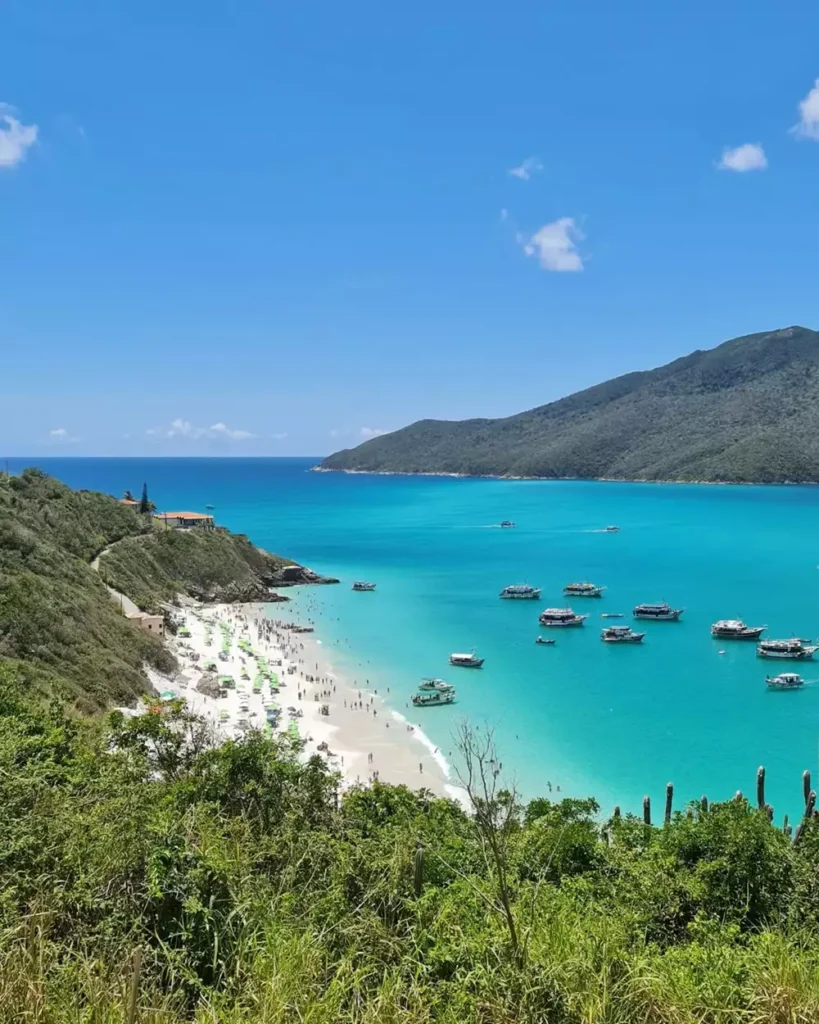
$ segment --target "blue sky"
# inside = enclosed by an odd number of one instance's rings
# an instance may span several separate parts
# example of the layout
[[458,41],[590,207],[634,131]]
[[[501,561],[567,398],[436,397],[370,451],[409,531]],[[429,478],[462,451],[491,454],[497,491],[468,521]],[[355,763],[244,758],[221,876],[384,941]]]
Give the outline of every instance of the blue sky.
[[4,454],[321,454],[420,418],[510,414],[630,370],[650,367],[737,335],[797,323],[819,328],[819,6],[808,3],[600,2],[434,3],[199,1],[6,0],[0,15],[0,351],[0,451]]

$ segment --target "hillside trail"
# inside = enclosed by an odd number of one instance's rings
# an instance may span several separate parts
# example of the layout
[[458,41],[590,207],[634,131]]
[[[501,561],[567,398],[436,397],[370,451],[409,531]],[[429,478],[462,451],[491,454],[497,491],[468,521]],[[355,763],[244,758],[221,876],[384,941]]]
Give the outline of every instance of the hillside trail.
[[[141,611],[135,603],[128,597],[107,584],[105,584],[106,588],[113,599],[117,601],[120,605],[123,615],[141,614]],[[118,542],[115,541],[104,549],[90,562],[90,568],[99,574],[99,567],[100,559],[111,550]]]

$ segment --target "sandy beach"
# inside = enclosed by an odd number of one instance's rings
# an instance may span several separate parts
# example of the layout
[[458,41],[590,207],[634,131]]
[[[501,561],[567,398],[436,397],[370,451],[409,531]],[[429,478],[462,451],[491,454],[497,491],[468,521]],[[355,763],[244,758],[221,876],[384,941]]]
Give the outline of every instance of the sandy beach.
[[[287,604],[203,605],[189,601],[177,614],[184,619],[176,637],[168,636],[167,644],[179,660],[181,672],[172,680],[151,672],[151,680],[159,693],[171,692],[186,699],[190,707],[207,719],[223,738],[237,737],[251,727],[296,731],[305,743],[304,757],[317,754],[342,776],[344,787],[368,783],[375,779],[416,789],[424,787],[439,795],[460,797],[445,758],[418,726],[384,703],[390,689],[386,680],[351,681],[335,670],[329,652],[315,633],[298,631],[309,624],[286,620]],[[204,695],[195,689],[207,665],[214,662],[218,676],[231,676],[234,684],[219,698]],[[273,682],[259,672],[263,665]]]

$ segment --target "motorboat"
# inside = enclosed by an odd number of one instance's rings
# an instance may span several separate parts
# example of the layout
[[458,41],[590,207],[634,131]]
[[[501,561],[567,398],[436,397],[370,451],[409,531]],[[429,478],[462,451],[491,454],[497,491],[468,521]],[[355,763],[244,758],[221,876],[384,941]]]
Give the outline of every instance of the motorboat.
[[361,581],[353,582],[352,590],[358,592],[371,592],[376,590],[376,583]]
[[607,619],[620,619],[624,617],[623,613],[602,613],[600,618]]
[[641,643],[646,633],[633,632],[629,626],[614,626],[604,628],[601,633],[601,638],[605,643],[620,644],[630,644]]
[[796,660],[811,660],[819,647],[806,644],[803,640],[796,638],[786,640],[765,640],[760,642],[757,648],[757,653],[759,657],[771,659]]
[[483,666],[485,659],[477,657],[474,649],[468,653],[451,653],[449,660],[451,665],[458,667],[480,668]]
[[553,638],[547,638],[540,636],[535,638],[535,643],[539,645],[554,645],[557,641]]
[[633,610],[633,616],[637,619],[660,621],[678,621],[680,617],[683,613],[684,609],[673,609],[666,603],[646,603],[638,604]]
[[504,520],[499,524],[501,528],[513,528],[517,525],[514,521]]
[[415,707],[427,707],[453,704],[455,700],[455,691],[451,690],[446,692],[436,692],[412,695],[411,700]]
[[620,532],[620,527],[615,525],[609,525],[604,528],[604,533],[615,533]]
[[424,691],[432,691],[442,693],[446,693],[455,689],[452,685],[439,678],[424,678],[419,684],[419,690]]
[[776,689],[796,689],[802,687],[804,684],[802,677],[795,673],[783,673],[774,677],[766,676],[766,683],[769,688]]
[[605,588],[588,582],[581,582],[577,583],[571,583],[564,587],[563,592],[565,596],[576,597],[581,597],[600,598]]
[[547,608],[539,615],[539,621],[542,626],[553,627],[575,627],[582,626],[588,616],[584,615],[578,615],[570,608]]
[[749,627],[741,620],[721,620],[714,623],[711,627],[711,632],[712,636],[721,638],[743,640],[754,640],[758,639],[767,627]]
[[499,596],[504,599],[529,600],[535,600],[540,598],[541,590],[525,584],[511,585],[506,587],[501,591]]

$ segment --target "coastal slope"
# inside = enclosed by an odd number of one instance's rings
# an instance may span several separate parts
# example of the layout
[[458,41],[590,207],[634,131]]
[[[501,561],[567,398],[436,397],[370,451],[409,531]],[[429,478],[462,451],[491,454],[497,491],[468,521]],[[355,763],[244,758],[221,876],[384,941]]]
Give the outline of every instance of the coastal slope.
[[656,369],[624,375],[546,405],[507,418],[458,421],[425,420],[327,457],[319,468],[328,470],[513,477],[752,482],[819,482],[819,332],[794,326],[732,339],[712,350],[699,350]]

